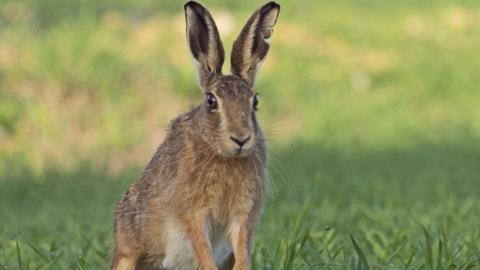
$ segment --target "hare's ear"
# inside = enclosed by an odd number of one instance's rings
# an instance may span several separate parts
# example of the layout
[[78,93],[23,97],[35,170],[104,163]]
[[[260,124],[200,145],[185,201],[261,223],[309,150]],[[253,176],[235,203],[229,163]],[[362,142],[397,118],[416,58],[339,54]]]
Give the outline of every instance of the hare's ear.
[[233,45],[231,60],[231,70],[232,74],[239,76],[247,81],[252,86],[253,86],[257,70],[265,58],[269,49],[273,28],[275,24],[281,7],[276,2],[269,2],[257,10],[249,19],[236,40]]
[[198,77],[200,86],[203,91],[207,91],[209,85],[216,76],[220,74],[224,60],[224,50],[219,35],[218,30],[214,21],[208,10],[198,3],[193,1],[190,1],[184,5],[185,12],[187,41],[198,70]]

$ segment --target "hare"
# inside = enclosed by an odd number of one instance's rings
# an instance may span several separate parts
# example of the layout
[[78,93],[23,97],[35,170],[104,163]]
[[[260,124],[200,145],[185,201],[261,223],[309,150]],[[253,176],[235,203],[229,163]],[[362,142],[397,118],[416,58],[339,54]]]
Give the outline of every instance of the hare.
[[268,52],[272,33],[281,7],[276,2],[269,2],[253,13],[234,43],[231,58],[231,75],[222,75],[224,51],[215,22],[207,9],[198,3],[191,1],[185,4],[186,30],[188,44],[198,71],[198,83],[205,97],[202,103],[172,121],[164,141],[159,147],[151,160],[137,180],[131,185],[116,206],[114,226],[115,245],[111,268],[116,270],[135,269],[177,269],[181,270],[198,269],[206,270],[223,269],[250,270],[250,252],[252,238],[265,196],[265,176],[266,146],[256,118],[256,112],[259,101],[253,87],[256,73]]

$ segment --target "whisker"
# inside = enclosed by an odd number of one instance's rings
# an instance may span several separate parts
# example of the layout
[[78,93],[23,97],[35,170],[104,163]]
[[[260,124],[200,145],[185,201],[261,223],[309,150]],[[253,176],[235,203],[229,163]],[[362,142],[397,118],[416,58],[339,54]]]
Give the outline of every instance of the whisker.
[[[207,193],[210,183],[211,179],[213,175],[218,164],[219,163],[215,163],[215,165],[211,173],[210,172],[209,180],[208,178],[207,184],[205,188],[205,194],[208,194],[208,191]],[[206,196],[204,196],[202,202],[202,206],[205,201]]]
[[202,169],[198,175],[196,180],[195,182],[195,186],[194,191],[192,195],[191,202],[192,207],[193,205],[193,201],[196,195],[197,190],[199,185],[200,179],[205,169],[209,164],[210,160],[215,156],[215,153],[213,152],[208,159],[204,161],[204,165],[205,164]]
[[[265,167],[262,161],[258,155],[258,153],[255,153],[253,160],[254,162],[255,169],[257,170],[257,166],[255,164],[256,164],[255,160],[257,160],[260,164],[261,168],[263,171],[264,174],[265,172]],[[265,194],[264,187],[263,183],[260,182],[259,185],[261,188],[261,193],[262,199],[265,198]],[[257,172],[258,177],[258,181],[263,181],[262,180],[262,176],[260,176],[258,170]]]
[[[255,178],[259,179],[256,181],[261,181],[261,176],[259,174],[258,169],[256,165],[256,163],[253,157],[252,156],[248,156],[252,163],[254,167],[256,174],[257,177]],[[262,195],[263,197],[263,193],[262,191]]]
[[[270,167],[274,170],[276,174],[278,174],[281,180],[284,181],[290,192],[295,190],[294,186],[291,185],[290,177],[280,161],[276,159],[276,158],[272,153],[271,157],[271,161],[273,162],[270,162],[269,167]],[[281,166],[281,169],[277,168],[277,166],[273,163],[276,162]],[[273,176],[272,179],[273,181]]]

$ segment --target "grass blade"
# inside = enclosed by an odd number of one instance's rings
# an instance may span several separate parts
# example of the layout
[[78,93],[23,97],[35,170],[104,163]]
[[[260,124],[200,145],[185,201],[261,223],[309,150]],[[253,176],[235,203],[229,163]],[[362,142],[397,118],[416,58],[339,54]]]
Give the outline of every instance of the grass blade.
[[31,243],[29,241],[25,242],[33,249],[35,253],[39,255],[45,262],[49,262],[49,259],[47,255],[46,255],[42,252],[36,247]]
[[441,270],[443,269],[442,262],[442,256],[443,246],[443,242],[440,238],[439,240],[438,245],[438,252],[437,263],[436,270]]
[[20,247],[18,240],[17,238],[16,243],[16,252],[18,265],[18,269],[21,270],[22,268],[22,257]]
[[433,257],[433,251],[431,242],[431,238],[426,228],[424,226],[423,228],[425,239],[424,254],[425,260],[425,264],[427,268],[427,269],[434,270]]
[[357,268],[361,270],[368,270],[370,269],[366,258],[363,252],[356,242],[353,236],[351,234],[351,240],[358,257]]

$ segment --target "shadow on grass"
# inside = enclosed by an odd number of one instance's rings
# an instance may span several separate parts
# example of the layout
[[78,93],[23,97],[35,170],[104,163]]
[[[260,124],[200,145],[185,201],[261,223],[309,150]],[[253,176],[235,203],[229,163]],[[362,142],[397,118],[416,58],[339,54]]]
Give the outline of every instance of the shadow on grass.
[[294,144],[280,153],[271,155],[270,164],[270,171],[274,182],[273,189],[278,186],[282,196],[286,196],[294,200],[298,199],[302,202],[307,194],[311,194],[310,199],[317,201],[325,197],[335,196],[339,200],[347,203],[352,200],[360,200],[373,204],[381,203],[388,199],[393,199],[406,203],[418,203],[424,199],[428,200],[435,199],[432,195],[455,196],[480,196],[480,141],[467,137],[452,141],[438,144],[420,143],[404,148],[381,149],[371,150],[364,148],[326,148],[320,145],[300,143]]
[[[372,266],[394,266],[400,269],[432,269],[436,265],[462,265],[479,266],[477,242],[480,238],[480,209],[476,205],[480,205],[480,143],[473,137],[465,136],[441,143],[420,142],[405,148],[379,149],[374,150],[358,147],[347,147],[327,148],[321,145],[302,143],[293,144],[282,152],[271,155],[270,166],[272,186],[271,198],[267,204],[260,228],[260,236],[257,242],[257,260],[266,263],[276,269],[311,269],[312,265],[318,265],[312,269],[323,269],[327,266],[342,269],[346,266],[350,267],[352,258],[360,258],[365,253]],[[279,243],[278,249],[271,249],[271,242]],[[300,246],[303,250],[294,250]],[[433,265],[429,260],[436,260]],[[297,262],[290,266],[292,260]],[[358,247],[363,247],[363,253]]]

